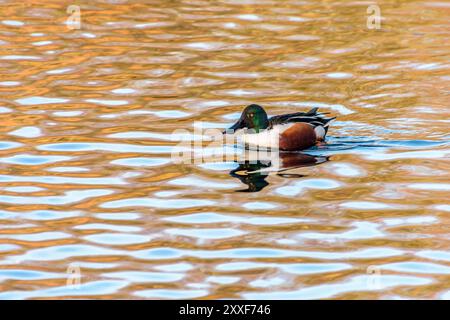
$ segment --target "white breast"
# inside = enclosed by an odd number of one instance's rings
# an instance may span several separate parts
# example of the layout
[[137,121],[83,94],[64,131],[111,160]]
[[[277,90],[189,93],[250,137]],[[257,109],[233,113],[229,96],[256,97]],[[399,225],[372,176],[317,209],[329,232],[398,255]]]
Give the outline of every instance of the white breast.
[[263,131],[258,133],[246,133],[243,131],[239,130],[235,133],[239,136],[242,143],[250,147],[258,147],[278,149],[279,147],[279,142],[280,134],[291,127],[294,123],[285,124],[274,126],[272,129]]

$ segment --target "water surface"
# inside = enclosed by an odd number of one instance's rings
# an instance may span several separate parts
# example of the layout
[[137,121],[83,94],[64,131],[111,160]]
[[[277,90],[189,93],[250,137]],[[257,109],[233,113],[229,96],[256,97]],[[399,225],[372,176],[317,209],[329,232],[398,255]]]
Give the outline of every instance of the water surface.
[[[17,299],[63,298],[130,299],[154,298],[323,299],[433,299],[450,297],[449,107],[449,8],[446,2],[412,1],[377,1],[383,17],[379,31],[366,28],[368,2],[242,0],[166,2],[81,1],[81,29],[67,28],[67,4],[3,1],[0,18],[0,298]],[[178,164],[170,160],[173,152],[186,150],[180,141],[200,140],[196,127],[223,129],[232,123],[246,104],[260,103],[272,114],[301,111],[315,106],[337,118],[329,131],[328,144],[296,155],[283,155],[287,169],[277,173],[267,169],[267,162],[246,165],[215,159],[213,149],[202,163]]]

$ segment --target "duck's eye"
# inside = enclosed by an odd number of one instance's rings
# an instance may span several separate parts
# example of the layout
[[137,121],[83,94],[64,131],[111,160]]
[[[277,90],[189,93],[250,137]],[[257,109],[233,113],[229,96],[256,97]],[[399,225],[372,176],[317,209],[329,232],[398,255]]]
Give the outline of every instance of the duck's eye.
[[249,116],[251,119],[254,115],[255,114],[249,114]]

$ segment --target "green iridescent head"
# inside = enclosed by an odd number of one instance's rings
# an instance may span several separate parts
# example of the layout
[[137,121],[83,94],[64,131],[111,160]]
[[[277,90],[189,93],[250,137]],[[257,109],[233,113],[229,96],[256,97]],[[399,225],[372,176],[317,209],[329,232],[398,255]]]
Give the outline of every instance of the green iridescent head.
[[236,131],[237,130],[246,128],[255,130],[255,133],[265,129],[269,126],[269,122],[267,114],[264,109],[260,106],[255,104],[251,104],[244,109],[239,120],[232,126],[226,131],[232,130]]

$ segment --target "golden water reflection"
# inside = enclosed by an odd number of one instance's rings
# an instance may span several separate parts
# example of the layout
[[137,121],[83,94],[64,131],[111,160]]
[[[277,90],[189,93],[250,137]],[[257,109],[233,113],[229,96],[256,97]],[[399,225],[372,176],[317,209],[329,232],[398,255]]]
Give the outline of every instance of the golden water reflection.
[[[450,298],[449,203],[449,118],[448,5],[443,2],[413,1],[377,1],[384,18],[378,31],[366,27],[367,3],[350,1],[223,1],[135,2],[118,1],[81,1],[81,29],[70,30],[66,25],[68,3],[32,1],[2,3],[0,20],[0,123],[0,298],[25,299],[76,297],[105,298],[291,298],[295,299],[394,298]],[[171,139],[173,130],[194,131],[194,124],[200,121],[209,128],[224,129],[236,119],[245,104],[260,103],[272,114],[300,111],[316,106],[338,117],[329,132],[329,144],[286,159],[286,171],[261,174],[266,165],[257,168],[232,161],[207,161],[203,163],[177,164],[170,160],[178,142]],[[82,281],[74,291],[71,282],[79,269]]]

